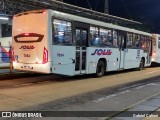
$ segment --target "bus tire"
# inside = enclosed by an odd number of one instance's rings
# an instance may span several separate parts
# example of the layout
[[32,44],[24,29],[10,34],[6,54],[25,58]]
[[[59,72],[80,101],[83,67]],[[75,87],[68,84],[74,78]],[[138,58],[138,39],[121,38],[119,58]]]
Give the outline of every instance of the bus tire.
[[138,70],[140,71],[144,69],[144,61],[145,60],[141,59],[140,64]]
[[98,77],[102,77],[104,75],[105,71],[105,63],[101,60],[100,60],[97,65],[96,72],[96,76]]

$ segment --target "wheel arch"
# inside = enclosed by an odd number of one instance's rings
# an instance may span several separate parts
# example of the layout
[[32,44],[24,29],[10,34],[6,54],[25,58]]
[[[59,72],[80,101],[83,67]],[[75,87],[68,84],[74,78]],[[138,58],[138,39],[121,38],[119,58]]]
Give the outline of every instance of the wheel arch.
[[106,58],[101,58],[97,61],[100,62],[98,61],[103,61],[105,65],[105,71],[107,68],[107,62]]
[[141,60],[143,60],[144,64],[143,62],[145,68],[145,57],[142,57]]

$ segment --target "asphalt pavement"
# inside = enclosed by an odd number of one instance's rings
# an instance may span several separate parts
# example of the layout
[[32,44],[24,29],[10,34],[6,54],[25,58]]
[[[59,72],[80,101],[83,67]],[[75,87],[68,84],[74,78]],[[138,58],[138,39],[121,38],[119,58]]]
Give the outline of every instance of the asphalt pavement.
[[[31,77],[30,79],[26,78],[29,75],[25,73],[20,79],[16,79],[4,81],[2,79],[0,82],[1,86],[0,91],[0,110],[32,111],[49,111],[53,112],[60,111],[62,116],[55,117],[37,118],[38,119],[46,120],[50,119],[57,120],[103,120],[107,119],[120,120],[126,120],[159,119],[159,115],[160,103],[160,82],[159,73],[160,69],[158,68],[148,68],[143,71],[136,71],[132,70],[127,71],[110,73],[105,76],[101,78],[93,78],[93,76],[69,77],[62,77],[58,79],[54,76],[43,76]],[[68,111],[67,114],[63,114],[64,111]],[[2,73],[0,77],[3,76],[7,76]],[[34,118],[26,118],[26,120],[32,119]],[[32,84],[36,81],[39,81],[35,84]],[[27,82],[27,84],[23,83]]]
[[[74,115],[80,116],[83,117],[83,120],[104,120],[108,119],[119,120],[140,120],[148,118],[149,119],[158,119],[160,116],[160,111],[158,112],[157,112],[160,107],[160,82],[155,82],[157,83],[142,84],[131,86],[127,88],[120,89],[119,92],[114,93],[97,99],[81,104],[74,105],[63,108],[58,110],[59,111],[75,111]],[[65,118],[59,117],[60,118],[55,118],[52,120],[59,120],[57,119],[66,120]],[[75,112],[78,111],[86,111],[83,113],[79,112],[81,113]],[[69,120],[69,118],[67,118],[67,120]]]

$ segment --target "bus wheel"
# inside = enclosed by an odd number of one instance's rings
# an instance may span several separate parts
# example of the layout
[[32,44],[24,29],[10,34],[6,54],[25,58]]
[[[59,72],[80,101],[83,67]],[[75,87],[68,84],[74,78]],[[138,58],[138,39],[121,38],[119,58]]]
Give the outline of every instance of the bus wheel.
[[144,61],[145,60],[141,59],[140,64],[138,70],[143,70],[144,66]]
[[104,75],[105,71],[105,63],[104,62],[100,60],[97,65],[96,74],[97,77],[102,77]]

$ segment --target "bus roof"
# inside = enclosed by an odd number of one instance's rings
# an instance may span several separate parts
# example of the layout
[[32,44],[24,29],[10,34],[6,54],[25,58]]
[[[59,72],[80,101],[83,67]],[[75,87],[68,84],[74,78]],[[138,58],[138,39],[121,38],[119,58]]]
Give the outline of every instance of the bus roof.
[[103,26],[106,27],[114,29],[116,29],[129,32],[133,32],[138,34],[142,34],[146,35],[151,36],[151,34],[146,32],[141,31],[134,29],[130,28],[117,25],[111,24],[113,23],[108,23],[101,21],[91,19],[79,16],[66,13],[53,10],[49,9],[44,10],[45,9],[40,10],[36,10],[24,12],[18,14],[13,17],[17,17],[22,15],[26,15],[32,13],[43,13],[49,11],[50,14],[52,14],[52,16],[56,16],[57,18],[59,17],[64,18],[68,20],[72,20],[86,23],[103,27]]
[[67,19],[68,20],[73,20],[86,23],[90,24],[94,26],[95,25],[103,27],[103,26],[106,27],[114,29],[116,29],[124,31],[133,32],[138,34],[142,34],[146,35],[151,36],[151,34],[146,32],[141,31],[134,29],[129,28],[127,27],[123,27],[118,25],[110,24],[112,23],[107,23],[100,21],[95,20],[82,17],[78,16],[65,13],[53,10],[49,10],[51,14],[57,17],[58,19],[58,17]]

